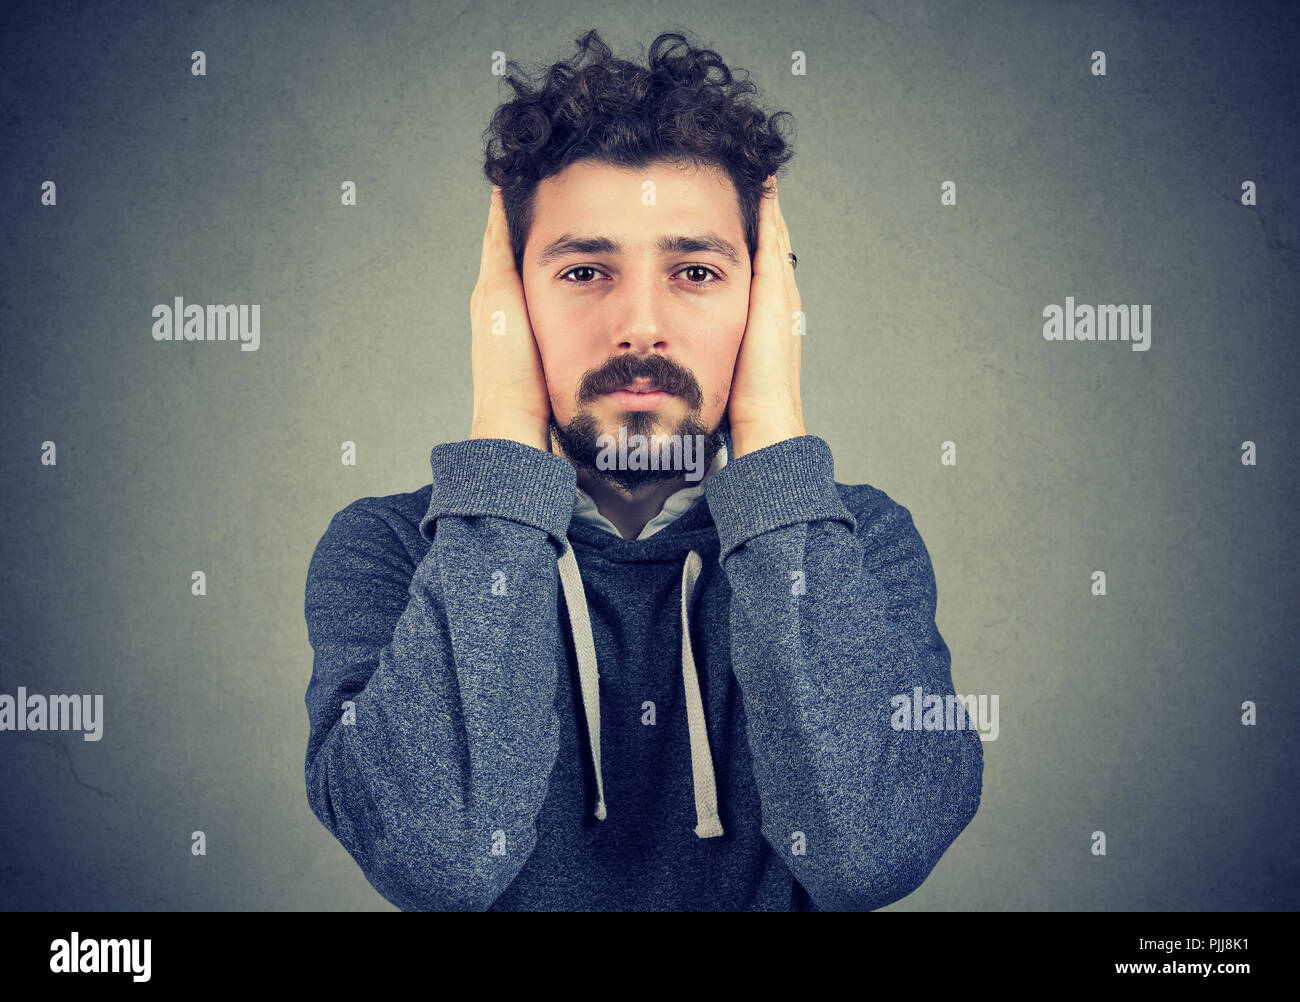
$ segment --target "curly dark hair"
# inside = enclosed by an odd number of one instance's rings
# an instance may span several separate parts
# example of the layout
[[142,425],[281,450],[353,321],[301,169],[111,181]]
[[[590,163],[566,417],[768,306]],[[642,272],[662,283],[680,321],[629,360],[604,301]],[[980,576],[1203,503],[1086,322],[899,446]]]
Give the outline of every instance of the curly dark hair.
[[[646,67],[616,57],[594,29],[576,38],[577,54],[571,61],[559,61],[543,70],[544,77],[534,86],[515,61],[507,61],[507,79],[517,97],[497,108],[483,137],[486,142],[485,173],[501,189],[516,266],[522,272],[523,251],[532,222],[536,184],[581,159],[634,168],[660,162],[715,166],[729,175],[738,195],[745,240],[752,260],[757,247],[758,209],[763,183],[794,155],[777,127],[786,110],[768,116],[746,98],[757,90],[744,69],[730,70],[715,50],[693,47],[682,33],[661,32],[651,44]],[[587,66],[581,65],[589,54],[596,58]]]

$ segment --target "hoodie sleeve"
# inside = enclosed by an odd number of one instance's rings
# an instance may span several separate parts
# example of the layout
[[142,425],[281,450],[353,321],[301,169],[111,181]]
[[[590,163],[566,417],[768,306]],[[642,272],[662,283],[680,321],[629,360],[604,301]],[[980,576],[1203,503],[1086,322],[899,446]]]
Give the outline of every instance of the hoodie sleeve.
[[575,470],[561,457],[500,438],[437,445],[432,451],[433,489],[419,532],[430,547],[417,566],[370,499],[355,501],[335,516],[315,549],[307,574],[305,612],[315,663],[306,696],[310,727],[305,773],[308,800],[314,814],[343,845],[379,893],[403,910],[486,910],[512,882],[536,846],[536,824],[558,751],[557,678],[557,557],[564,545],[575,496]]
[[953,695],[949,652],[935,625],[936,587],[930,558],[907,510],[877,491],[881,504],[862,525],[845,506],[834,483],[832,455],[825,440],[801,435],[731,460],[707,481],[706,497],[720,537],[720,562],[732,589],[730,630],[733,668],[743,696],[763,819],[763,834],[821,910],[871,910],[891,903],[916,890],[977,811],[982,791],[983,750],[976,730],[895,730],[891,723],[895,695]]

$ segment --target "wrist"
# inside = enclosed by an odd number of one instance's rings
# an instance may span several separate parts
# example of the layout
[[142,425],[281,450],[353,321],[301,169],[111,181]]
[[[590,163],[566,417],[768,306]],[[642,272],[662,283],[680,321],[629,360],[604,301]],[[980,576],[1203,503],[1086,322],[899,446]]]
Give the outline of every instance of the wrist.
[[491,438],[511,440],[544,451],[550,452],[550,434],[548,422],[527,418],[512,418],[505,415],[491,418],[476,418],[472,420],[469,439],[486,439]]
[[768,424],[758,428],[737,427],[733,426],[730,434],[732,447],[728,456],[734,459],[776,443],[808,434],[801,419],[793,419],[786,422]]

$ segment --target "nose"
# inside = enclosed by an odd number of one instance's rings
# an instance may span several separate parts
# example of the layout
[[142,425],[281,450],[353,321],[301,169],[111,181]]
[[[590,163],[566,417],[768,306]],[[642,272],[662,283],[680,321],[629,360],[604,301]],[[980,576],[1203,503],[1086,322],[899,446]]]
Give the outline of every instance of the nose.
[[670,309],[672,292],[665,286],[656,261],[645,264],[629,266],[609,303],[615,319],[611,336],[617,351],[638,354],[667,350],[669,346],[667,316]]

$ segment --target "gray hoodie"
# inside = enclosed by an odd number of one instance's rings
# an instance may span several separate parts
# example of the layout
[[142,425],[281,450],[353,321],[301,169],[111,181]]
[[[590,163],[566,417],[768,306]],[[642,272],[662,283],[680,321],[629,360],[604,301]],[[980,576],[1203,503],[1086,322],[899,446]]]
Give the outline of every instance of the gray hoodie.
[[446,443],[431,451],[432,483],[417,492],[356,500],[333,517],[308,566],[305,612],[315,663],[306,696],[310,727],[305,770],[309,805],[382,895],[405,910],[850,910],[879,908],[915,890],[976,813],[982,789],[983,747],[973,725],[948,729],[898,728],[896,695],[952,696],[950,654],[935,625],[936,588],[928,554],[907,510],[873,487],[836,484],[829,447],[819,437],[802,435],[732,459],[705,480],[703,498],[648,539],[624,540],[574,515],[577,475],[565,458],[502,438]]

